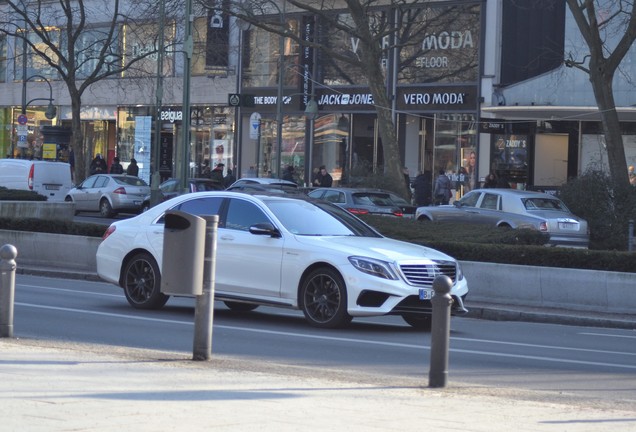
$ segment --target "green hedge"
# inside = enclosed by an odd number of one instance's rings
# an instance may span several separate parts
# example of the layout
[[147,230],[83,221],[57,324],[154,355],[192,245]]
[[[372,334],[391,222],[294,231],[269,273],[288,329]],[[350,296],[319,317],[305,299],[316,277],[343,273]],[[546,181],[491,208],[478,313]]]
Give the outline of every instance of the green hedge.
[[93,237],[102,237],[106,229],[103,225],[62,221],[37,219],[33,218],[16,219],[12,218],[0,218],[0,230],[9,230],[35,232],[43,232],[47,233],[75,235]]
[[450,255],[459,260],[552,267],[627,272],[636,273],[636,254],[622,251],[604,251],[543,246],[547,240],[546,235],[532,230],[504,230],[476,225],[464,225],[452,223],[430,222],[419,222],[409,219],[404,219],[374,216],[362,218],[385,236],[434,248]]
[[48,198],[33,191],[21,190],[8,189],[0,186],[0,201],[4,200],[5,201],[46,201]]

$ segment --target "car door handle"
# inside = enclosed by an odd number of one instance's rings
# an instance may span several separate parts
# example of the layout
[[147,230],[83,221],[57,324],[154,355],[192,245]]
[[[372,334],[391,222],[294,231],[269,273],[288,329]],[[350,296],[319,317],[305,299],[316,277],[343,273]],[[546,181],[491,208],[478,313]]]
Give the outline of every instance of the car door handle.
[[223,235],[220,238],[221,240],[225,240],[230,241],[234,240],[234,237],[230,235]]

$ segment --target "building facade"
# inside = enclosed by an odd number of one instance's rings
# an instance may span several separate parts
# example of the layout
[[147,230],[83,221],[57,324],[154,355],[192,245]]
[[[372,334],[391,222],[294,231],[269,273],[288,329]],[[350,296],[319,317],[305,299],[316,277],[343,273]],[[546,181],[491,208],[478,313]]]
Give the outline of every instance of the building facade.
[[[118,25],[117,49],[131,57],[154,51],[133,69],[95,83],[82,97],[82,126],[89,158],[102,153],[109,163],[117,155],[125,167],[133,157],[140,163],[140,176],[150,181],[153,157],[158,153],[161,178],[179,176],[185,168],[187,176],[200,176],[207,167],[223,162],[227,168],[236,168],[236,176],[281,176],[284,167],[293,166],[298,184],[310,185],[314,169],[325,164],[337,184],[345,185],[370,172],[382,173],[384,158],[375,105],[363,73],[328,54],[253,27],[243,26],[219,10],[194,10],[189,113],[184,113],[184,19],[168,11],[164,28],[165,55],[160,69],[157,53],[158,19],[139,20]],[[491,170],[508,181],[511,187],[553,189],[592,166],[606,165],[598,112],[587,77],[583,72],[563,67],[563,58],[581,53],[582,39],[563,0],[547,2],[509,2],[504,0],[422,2],[405,11],[379,6],[375,13],[398,29],[399,38],[386,40],[389,49],[382,63],[402,160],[413,179],[420,172],[431,180],[442,170],[456,185],[455,199],[480,184]],[[58,160],[68,159],[68,129],[72,115],[68,89],[52,70],[27,48],[25,57],[20,39],[0,35],[0,157],[31,157]],[[344,56],[356,56],[359,41],[312,16],[290,10],[283,15],[289,29],[299,37],[319,41]],[[628,164],[636,164],[635,109],[630,105],[635,92],[629,77],[634,75],[634,54],[630,52],[614,85],[622,123]],[[58,107],[55,119],[45,117],[49,98]],[[26,87],[26,130],[19,122]],[[309,117],[304,113],[310,101],[317,102],[317,115]],[[184,118],[190,126],[190,141],[183,146]],[[161,103],[157,106],[158,75],[162,80]],[[96,35],[86,32],[85,45]],[[280,10],[269,18],[280,19]],[[26,85],[23,80],[26,59]]]

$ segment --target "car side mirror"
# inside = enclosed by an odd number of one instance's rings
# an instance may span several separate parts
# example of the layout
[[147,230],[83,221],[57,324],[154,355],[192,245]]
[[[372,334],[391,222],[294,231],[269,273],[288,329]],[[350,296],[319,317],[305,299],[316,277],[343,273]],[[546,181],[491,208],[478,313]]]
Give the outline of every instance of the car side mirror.
[[282,233],[270,223],[259,223],[254,225],[250,226],[249,231],[251,234],[258,235],[268,235],[274,238],[280,238]]
[[454,201],[453,204],[455,207],[460,208],[462,205],[461,201]]

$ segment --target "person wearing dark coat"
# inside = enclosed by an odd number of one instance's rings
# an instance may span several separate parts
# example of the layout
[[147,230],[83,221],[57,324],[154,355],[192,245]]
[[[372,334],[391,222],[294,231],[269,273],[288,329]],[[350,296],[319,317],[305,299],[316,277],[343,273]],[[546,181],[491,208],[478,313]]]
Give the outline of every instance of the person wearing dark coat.
[[114,157],[113,162],[110,169],[110,174],[123,174],[124,171],[122,166],[118,157]]
[[89,169],[90,175],[99,174],[103,174],[107,173],[107,165],[105,161],[102,157],[101,154],[98,153],[92,161],[89,167]]
[[432,178],[430,171],[426,171],[417,175],[413,183],[415,205],[420,206],[427,206],[431,204]]
[[224,164],[219,162],[211,172],[210,174],[210,178],[215,181],[222,185],[224,184],[224,175],[223,177]]
[[233,184],[236,180],[236,178],[233,173],[232,169],[228,168],[227,173],[223,180],[224,186],[226,188],[227,188]]
[[128,167],[127,166],[126,174],[129,175],[134,176],[138,176],[139,170],[136,159],[132,158]]
[[285,180],[290,181],[296,183],[295,179],[294,178],[294,167],[290,165],[288,165],[285,169],[284,174],[283,172],[282,179]]
[[331,175],[327,171],[326,166],[321,166],[317,175],[314,181],[313,186],[320,187],[331,187],[333,183],[333,179]]

